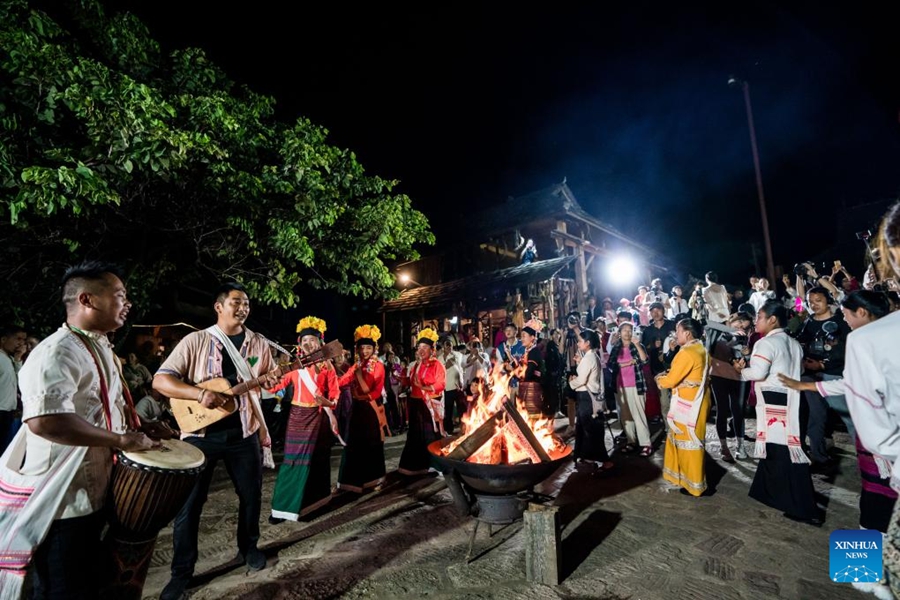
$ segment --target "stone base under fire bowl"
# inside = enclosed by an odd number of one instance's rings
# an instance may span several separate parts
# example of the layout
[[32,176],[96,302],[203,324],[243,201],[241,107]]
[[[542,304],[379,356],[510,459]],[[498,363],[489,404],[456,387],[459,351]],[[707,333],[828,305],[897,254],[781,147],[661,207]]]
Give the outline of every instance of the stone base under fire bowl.
[[572,448],[567,446],[560,453],[551,453],[551,461],[537,464],[500,465],[475,463],[453,460],[441,454],[441,449],[456,440],[459,436],[451,436],[432,442],[427,448],[445,474],[455,470],[466,484],[476,491],[493,495],[513,494],[529,489],[546,479],[570,458]]

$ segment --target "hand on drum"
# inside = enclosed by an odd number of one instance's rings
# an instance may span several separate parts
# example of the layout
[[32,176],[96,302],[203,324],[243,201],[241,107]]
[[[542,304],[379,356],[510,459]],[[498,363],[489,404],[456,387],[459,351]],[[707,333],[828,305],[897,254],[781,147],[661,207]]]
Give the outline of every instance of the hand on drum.
[[178,437],[179,433],[164,422],[158,421],[154,422],[142,422],[141,427],[141,431],[154,440],[169,439],[174,439]]
[[160,445],[159,442],[153,441],[143,433],[139,432],[127,432],[119,435],[120,441],[117,447],[122,450],[131,452],[136,451],[149,450]]

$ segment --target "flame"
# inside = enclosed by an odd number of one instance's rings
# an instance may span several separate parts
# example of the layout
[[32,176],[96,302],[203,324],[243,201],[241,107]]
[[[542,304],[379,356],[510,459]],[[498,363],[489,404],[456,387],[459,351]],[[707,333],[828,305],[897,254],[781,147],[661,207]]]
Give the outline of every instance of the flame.
[[[527,367],[527,364],[515,365],[511,369],[509,364],[496,363],[488,379],[490,383],[489,389],[483,381],[476,391],[477,400],[473,402],[466,414],[461,417],[462,433],[459,438],[442,450],[443,455],[448,455],[472,433],[499,411],[508,397],[508,387],[512,377],[523,378]],[[497,424],[494,435],[480,448],[469,457],[466,461],[483,464],[516,464],[524,461],[539,462],[536,453],[522,437],[514,423],[501,419]],[[540,445],[552,456],[562,451],[565,445],[553,434],[553,419],[545,418],[534,419],[527,411],[523,403],[517,399],[516,410],[534,434]]]

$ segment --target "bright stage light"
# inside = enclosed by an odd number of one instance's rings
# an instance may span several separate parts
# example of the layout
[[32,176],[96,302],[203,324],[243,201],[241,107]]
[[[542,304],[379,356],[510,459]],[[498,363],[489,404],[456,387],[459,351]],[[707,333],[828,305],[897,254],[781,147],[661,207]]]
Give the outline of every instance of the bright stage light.
[[607,270],[607,275],[612,284],[625,286],[635,282],[638,278],[639,272],[638,265],[629,257],[625,256],[621,256],[615,258],[608,263]]

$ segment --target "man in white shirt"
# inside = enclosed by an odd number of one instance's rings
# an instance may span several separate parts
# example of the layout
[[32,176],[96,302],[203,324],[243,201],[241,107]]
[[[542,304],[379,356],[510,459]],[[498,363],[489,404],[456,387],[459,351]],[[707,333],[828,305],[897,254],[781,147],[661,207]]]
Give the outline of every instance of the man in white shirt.
[[[67,315],[65,324],[33,350],[20,373],[23,408],[23,421],[26,425],[26,456],[23,473],[47,473],[47,480],[34,493],[58,493],[60,497],[50,504],[54,513],[45,515],[48,519],[46,535],[33,556],[34,598],[95,598],[99,595],[100,575],[98,559],[101,555],[100,538],[105,521],[104,511],[113,464],[113,449],[136,451],[150,449],[154,443],[142,433],[126,432],[127,415],[123,395],[123,384],[107,334],[121,328],[131,305],[115,266],[92,262],[68,269],[63,282],[63,301]],[[55,472],[69,472],[70,483],[64,487],[52,482]],[[103,399],[98,374],[103,378],[108,397]]]
[[26,331],[17,325],[6,325],[0,332],[0,455],[4,452],[8,442],[14,416],[18,403],[18,378],[17,373],[19,366],[14,357],[24,346],[26,338]]
[[708,286],[703,288],[702,296],[707,310],[707,320],[717,323],[725,323],[730,315],[730,310],[727,291],[724,286],[718,283],[718,278],[715,272],[709,271],[705,277]]
[[669,295],[663,291],[661,280],[658,278],[652,280],[650,289],[643,295],[642,306],[647,309],[649,315],[649,306],[654,303],[658,303],[663,304],[665,310],[669,307]]
[[442,345],[442,350],[438,355],[438,361],[444,366],[445,372],[444,407],[444,428],[447,435],[452,435],[454,424],[454,408],[461,419],[466,409],[466,397],[463,389],[464,381],[464,375],[463,371],[464,359],[461,353],[453,349],[452,341],[445,339]]
[[687,301],[683,296],[683,288],[679,285],[675,285],[672,289],[672,295],[669,299],[669,306],[667,310],[666,317],[674,321],[680,316],[682,315],[686,317],[690,315],[690,308]]
[[767,301],[775,299],[775,293],[769,289],[770,284],[767,278],[763,277],[756,280],[756,288],[750,296],[748,301],[753,307],[755,311],[758,311]]

